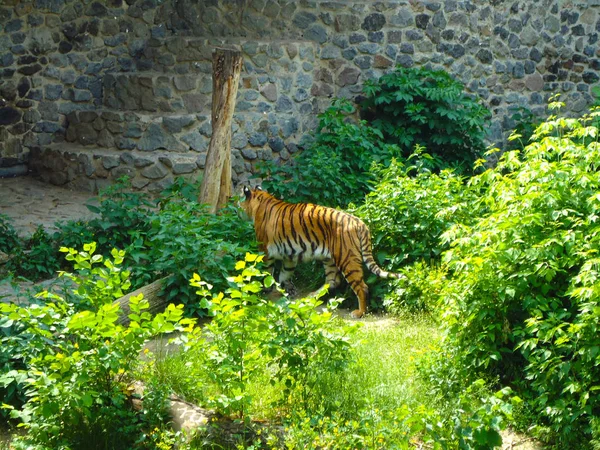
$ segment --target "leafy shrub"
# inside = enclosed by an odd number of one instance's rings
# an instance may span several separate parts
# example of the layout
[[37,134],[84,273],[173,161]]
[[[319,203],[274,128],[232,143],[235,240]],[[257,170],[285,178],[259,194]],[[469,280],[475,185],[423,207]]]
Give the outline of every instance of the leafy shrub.
[[443,287],[447,280],[447,268],[435,263],[427,263],[423,261],[418,261],[399,270],[405,277],[395,281],[393,285],[388,288],[384,298],[383,305],[389,313],[399,316],[403,315],[407,313],[411,314],[423,312],[431,312],[436,310],[438,305]]
[[234,207],[228,206],[215,215],[209,214],[205,206],[197,204],[198,186],[187,182],[183,179],[176,179],[172,186],[167,189],[156,199],[152,200],[144,193],[129,192],[127,183],[123,181],[107,189],[99,198],[99,206],[89,208],[101,216],[77,227],[74,223],[61,237],[69,242],[77,242],[91,233],[98,240],[103,253],[111,246],[124,246],[126,253],[124,264],[132,273],[133,287],[137,288],[168,275],[164,290],[166,299],[184,303],[188,314],[202,314],[188,281],[195,271],[201,273],[204,279],[223,290],[228,287],[226,280],[227,274],[233,270],[236,260],[255,247],[252,225],[239,217]]
[[[122,274],[117,264],[93,253],[96,245],[88,244],[83,252],[65,249],[81,269],[89,270],[88,274],[98,274],[98,278],[87,283],[88,288],[77,292],[91,308],[77,313],[73,305],[60,296],[46,292],[41,295],[46,303],[24,307],[13,304],[0,304],[0,320],[23,327],[27,339],[25,352],[21,341],[16,343],[24,362],[25,368],[12,370],[0,376],[0,383],[6,386],[16,380],[24,384],[27,401],[23,407],[11,409],[11,417],[21,419],[30,432],[23,440],[50,448],[130,448],[145,428],[129,405],[128,394],[132,371],[136,368],[141,347],[151,336],[180,329],[190,321],[182,318],[183,308],[170,305],[165,312],[152,317],[145,310],[149,305],[141,295],[130,299],[131,323],[127,329],[117,323],[121,308],[110,300],[119,294],[110,292],[121,288]],[[122,261],[123,253],[113,250],[115,261]],[[108,286],[102,280],[104,274],[113,283]],[[92,268],[93,263],[102,264],[104,268]],[[13,347],[13,341],[9,340],[5,344]],[[95,296],[99,292],[105,292],[105,296]],[[88,289],[91,283],[95,289]]]
[[465,172],[470,172],[474,160],[480,156],[485,148],[484,139],[489,112],[477,99],[464,93],[464,86],[444,71],[398,67],[395,71],[364,85],[364,100],[360,104],[359,113],[365,120],[354,120],[355,107],[346,99],[335,99],[330,107],[318,116],[319,122],[312,142],[287,165],[266,164],[260,173],[265,189],[277,196],[291,202],[311,202],[329,206],[345,208],[349,203],[362,203],[363,196],[371,190],[374,179],[370,168],[373,162],[387,166],[392,158],[401,159],[411,155],[415,147],[424,146],[431,155],[430,164],[436,170],[450,166],[462,168]]
[[228,415],[235,411],[242,420],[247,419],[247,410],[251,400],[247,390],[247,383],[262,366],[261,355],[257,345],[269,333],[269,323],[266,316],[272,305],[260,296],[262,290],[274,285],[274,278],[261,273],[254,265],[246,267],[246,262],[254,262],[258,259],[256,255],[248,254],[244,261],[240,261],[235,267],[242,272],[233,281],[238,286],[227,290],[227,297],[222,292],[208,300],[212,286],[201,280],[196,273],[191,280],[191,285],[199,289],[198,294],[202,296],[202,305],[215,317],[206,327],[207,339],[199,341],[199,345],[206,346],[206,367],[211,378],[221,389],[221,395],[211,400],[213,404]]
[[396,146],[383,143],[383,134],[378,130],[368,126],[364,121],[355,122],[348,117],[356,111],[349,101],[344,99],[336,99],[329,108],[319,115],[319,123],[315,132],[314,141],[297,156],[290,165],[281,166],[266,164],[261,175],[265,180],[262,185],[266,190],[278,197],[291,202],[310,202],[333,207],[346,207],[348,203],[360,201],[371,188],[373,177],[369,170],[373,162],[380,163],[387,163],[395,156],[400,156],[400,151]]
[[379,261],[389,260],[396,269],[403,263],[424,259],[428,261],[439,258],[440,254],[449,246],[440,241],[440,236],[454,224],[467,222],[477,213],[473,209],[476,197],[476,193],[466,187],[461,177],[448,170],[435,174],[423,167],[423,161],[428,156],[415,154],[409,161],[415,164],[407,167],[395,160],[387,167],[374,168],[379,181],[374,190],[365,199],[365,203],[352,211],[369,226],[376,255]]
[[541,124],[542,120],[534,115],[532,111],[526,107],[521,106],[513,108],[511,119],[515,122],[515,127],[513,133],[509,136],[508,143],[506,150],[520,150],[527,146],[536,129]]
[[[0,381],[0,395],[3,404],[13,408],[20,408],[26,401],[26,397],[24,391],[24,383],[27,378],[25,374],[18,374],[13,371],[24,369],[25,366],[23,362],[29,349],[27,336],[24,332],[26,328],[21,324],[16,324],[13,320],[3,314],[0,318],[0,373],[8,373],[12,371],[16,374],[10,380]],[[0,409],[0,417],[8,418],[9,412],[9,408]]]
[[9,255],[12,254],[16,250],[20,248],[21,244],[17,234],[8,217],[4,215],[0,214],[0,251]]
[[251,223],[239,217],[236,209],[230,205],[220,211],[218,215],[210,214],[205,206],[176,194],[168,198],[160,209],[150,217],[150,227],[144,240],[135,240],[128,249],[133,260],[129,263],[137,286],[142,285],[159,277],[169,275],[165,289],[166,299],[185,303],[188,313],[201,313],[194,290],[188,283],[195,272],[202,274],[202,278],[223,292],[228,287],[227,276],[233,271],[237,260],[256,247],[253,229]]
[[590,434],[590,421],[600,406],[597,382],[600,377],[597,361],[600,342],[598,330],[600,281],[597,253],[600,237],[597,219],[600,209],[600,148],[598,144],[598,128],[589,124],[600,114],[596,111],[580,119],[568,119],[552,116],[538,127],[531,143],[522,151],[505,152],[497,166],[473,178],[470,184],[482,189],[482,201],[490,211],[472,225],[456,226],[445,234],[445,240],[453,246],[444,257],[454,275],[442,293],[448,336],[447,342],[462,377],[468,378],[484,372],[514,386],[537,414],[541,425],[547,424],[562,448],[583,447]]
[[236,263],[237,276],[229,278],[235,287],[229,288],[226,292],[210,297],[212,286],[202,281],[196,273],[190,283],[199,289],[198,294],[202,296],[201,306],[207,309],[214,318],[206,325],[204,334],[192,344],[206,356],[201,369],[219,388],[219,394],[208,400],[211,405],[228,414],[234,413],[243,419],[248,419],[247,414],[253,400],[248,390],[248,382],[262,371],[267,369],[272,383],[281,387],[279,400],[299,408],[307,409],[322,402],[313,388],[320,374],[342,370],[349,360],[350,345],[346,335],[356,327],[336,325],[330,312],[337,305],[333,302],[326,311],[320,312],[316,309],[322,302],[315,298],[292,300],[285,298],[277,302],[266,300],[262,294],[263,289],[274,285],[273,277],[260,271],[256,265],[262,261],[262,256],[247,254],[245,259]]
[[[476,216],[476,192],[465,185],[462,177],[449,170],[433,173],[427,168],[430,158],[419,150],[407,160],[413,165],[407,166],[393,159],[389,167],[375,167],[374,171],[380,180],[372,192],[366,196],[364,204],[350,211],[365,221],[371,232],[375,258],[379,265],[394,271],[401,271],[407,275],[407,279],[394,281],[380,279],[372,274],[368,280],[370,287],[372,305],[379,297],[385,297],[385,306],[392,312],[427,310],[435,304],[433,290],[426,284],[432,282],[438,285],[444,274],[431,266],[431,273],[426,265],[440,260],[441,253],[449,246],[441,241],[441,235],[454,224],[473,221]],[[420,261],[426,262],[411,269],[410,264]],[[421,297],[426,292],[432,294]]]
[[286,448],[335,448],[352,449],[356,448],[383,449],[393,448],[404,449],[414,448],[414,439],[433,448],[458,448],[468,450],[483,450],[497,447],[502,444],[500,432],[512,417],[513,406],[520,403],[519,397],[509,397],[511,390],[506,388],[491,395],[482,393],[483,380],[476,380],[458,399],[449,410],[449,415],[444,415],[434,409],[421,405],[415,408],[410,408],[405,405],[394,410],[381,410],[374,408],[361,412],[357,419],[348,419],[336,411],[330,415],[296,417],[294,421],[287,425],[284,436]]
[[[13,247],[14,257],[6,267],[16,274],[36,280],[51,277],[60,268],[58,247],[80,248],[88,242],[97,242],[97,252],[105,257],[110,254],[112,248],[125,248],[125,258],[123,263],[133,275],[134,288],[138,288],[164,276],[169,276],[164,293],[167,299],[185,303],[188,314],[200,313],[195,295],[188,282],[194,272],[198,272],[221,291],[228,287],[226,276],[234,269],[235,261],[247,252],[256,249],[252,225],[238,216],[237,210],[231,205],[220,211],[218,215],[212,215],[196,201],[198,186],[189,183],[182,179],[178,179],[154,201],[145,193],[127,191],[130,187],[124,179],[100,193],[98,206],[87,206],[99,216],[88,221],[71,221],[59,225],[60,230],[50,236],[40,227],[29,242],[22,244],[8,232],[3,239]],[[0,225],[9,232],[12,228],[7,221],[1,220]]]
[[156,202],[151,200],[145,192],[132,192],[129,180],[125,176],[116,183],[105,188],[98,196],[99,206],[87,205],[89,210],[101,216],[93,219],[84,224],[83,234],[88,227],[93,230],[95,240],[100,247],[109,251],[113,248],[126,248],[132,241],[132,237],[149,230],[149,218],[156,207]]
[[56,244],[42,226],[39,226],[31,237],[21,246],[15,248],[12,258],[7,262],[6,266],[8,270],[19,275],[33,280],[46,279],[52,276],[60,268],[60,263],[58,258]]
[[398,67],[393,71],[376,80],[365,83],[364,92],[366,98],[362,103],[363,114],[370,126],[379,131],[388,143],[400,145],[405,156],[409,156],[417,145],[424,146],[438,161],[439,167],[455,166],[467,171],[471,170],[472,162],[480,156],[485,148],[484,139],[486,127],[490,114],[480,101],[464,92],[464,86],[443,70],[432,70],[425,68],[406,68]]

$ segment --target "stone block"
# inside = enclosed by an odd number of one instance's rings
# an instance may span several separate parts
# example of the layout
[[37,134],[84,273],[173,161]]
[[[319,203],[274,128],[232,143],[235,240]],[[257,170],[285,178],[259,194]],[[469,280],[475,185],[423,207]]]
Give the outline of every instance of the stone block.
[[142,170],[141,175],[146,178],[153,180],[162,179],[168,174],[168,170],[164,166],[164,165],[159,162],[149,166]]
[[109,155],[102,157],[102,165],[105,169],[109,170],[113,168],[117,167],[120,165],[119,156],[113,155]]
[[144,151],[153,151],[159,149],[164,149],[174,151],[178,151],[183,150],[183,146],[169,133],[158,124],[151,123],[140,139],[137,144],[138,149]]
[[4,107],[0,109],[0,125],[5,125],[3,126],[10,125],[16,123],[20,121],[22,117],[22,113],[18,110],[11,107]]

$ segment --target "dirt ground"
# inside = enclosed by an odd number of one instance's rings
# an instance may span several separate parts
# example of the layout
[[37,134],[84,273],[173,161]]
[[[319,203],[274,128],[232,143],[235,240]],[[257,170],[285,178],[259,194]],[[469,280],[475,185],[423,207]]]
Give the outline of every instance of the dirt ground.
[[73,219],[90,219],[93,215],[84,204],[90,203],[94,204],[94,200],[90,193],[70,190],[62,187],[47,184],[28,176],[10,178],[0,178],[0,213],[9,217],[16,230],[22,235],[32,235],[40,224],[48,231],[56,231],[55,223],[59,221],[65,221]]

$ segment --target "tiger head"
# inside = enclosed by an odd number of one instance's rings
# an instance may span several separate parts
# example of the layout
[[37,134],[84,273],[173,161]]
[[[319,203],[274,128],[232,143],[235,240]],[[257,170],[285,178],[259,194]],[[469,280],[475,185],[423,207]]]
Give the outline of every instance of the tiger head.
[[250,219],[253,220],[256,214],[257,209],[261,202],[261,198],[270,195],[260,187],[251,188],[247,186],[244,186],[242,200],[239,205],[244,214]]

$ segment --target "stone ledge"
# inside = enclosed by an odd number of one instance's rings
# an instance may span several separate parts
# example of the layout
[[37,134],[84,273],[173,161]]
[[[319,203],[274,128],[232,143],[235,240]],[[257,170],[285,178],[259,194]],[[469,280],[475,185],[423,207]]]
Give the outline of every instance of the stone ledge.
[[193,113],[210,110],[210,105],[212,89],[212,80],[210,75],[198,74],[177,75],[154,72],[149,73],[141,72],[134,73],[123,72],[106,74],[103,78],[103,106],[124,111],[133,111]]
[[55,144],[43,148],[39,147],[32,149],[32,161],[29,168],[44,181],[57,185],[62,185],[95,193],[124,176],[130,177],[134,189],[151,192],[159,192],[170,185],[177,175],[194,180],[202,173],[207,155],[190,152],[158,152],[122,151],[113,149],[82,147],[76,144]]
[[[155,113],[124,112],[110,109],[101,109],[93,111],[76,111],[67,115],[65,141],[70,144],[81,147],[95,147],[117,151],[138,151],[144,153],[158,152],[204,154],[208,150],[212,129],[210,116],[195,114]],[[239,158],[233,162],[234,169],[238,175],[252,170],[243,161],[242,156],[250,163],[260,160],[275,158],[285,160],[297,149],[297,137],[315,126],[314,122],[300,122],[292,112],[265,112],[241,111],[234,114],[231,145],[234,154],[240,154]]]
[[69,143],[75,143],[81,146],[92,146],[123,151],[136,150],[146,152],[152,152],[158,150],[181,152],[191,151],[201,153],[206,152],[212,131],[209,118],[202,115],[182,113],[169,114],[161,113],[125,112],[108,109],[91,111],[76,111],[67,115],[65,140]]

